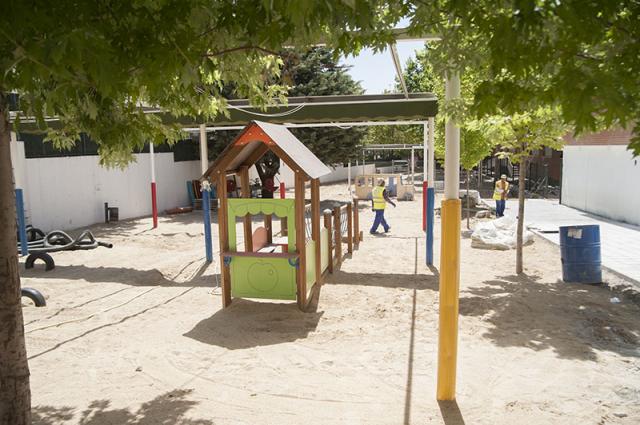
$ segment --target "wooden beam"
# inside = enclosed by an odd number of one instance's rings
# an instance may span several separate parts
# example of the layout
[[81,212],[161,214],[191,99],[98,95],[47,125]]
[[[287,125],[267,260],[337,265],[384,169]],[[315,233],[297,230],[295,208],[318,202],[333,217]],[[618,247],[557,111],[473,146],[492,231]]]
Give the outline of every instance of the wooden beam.
[[247,166],[250,167],[254,165],[259,160],[270,150],[268,146],[263,142],[259,147],[257,147],[255,151],[249,155],[249,157],[243,162],[243,166]]
[[353,207],[352,203],[348,203],[350,204],[347,204],[347,222],[348,220],[347,226],[348,230],[347,235],[347,249],[349,254],[353,254]]
[[311,205],[312,227],[312,237],[315,243],[315,280],[317,284],[322,284],[322,276],[321,263],[322,255],[320,221],[320,183],[319,179],[311,179]]
[[[248,212],[243,218],[244,237],[245,249],[246,252],[253,252],[252,229],[252,223],[251,216]],[[240,168],[241,192],[241,196],[244,198],[250,198],[251,194],[249,178],[249,166],[244,166]]]
[[268,214],[264,214],[264,226],[267,231],[267,243],[272,243],[273,241],[273,234],[272,219],[272,215]]
[[219,201],[218,216],[220,255],[220,268],[222,291],[222,303],[224,309],[231,304],[231,279],[229,266],[225,265],[224,257],[224,253],[229,251],[228,228],[228,206],[227,197],[226,174],[218,170],[217,175],[218,186],[217,191]]
[[229,252],[224,252],[224,256],[235,257],[261,258],[276,258],[293,259],[298,258],[298,253],[280,252],[250,252],[252,253],[244,252],[233,252],[227,251]]
[[324,221],[325,227],[328,232],[328,254],[329,258],[328,265],[328,272],[333,273],[333,244],[332,221],[332,214],[327,212],[324,216]]
[[293,161],[289,155],[277,145],[274,143],[269,145],[270,149],[282,160],[284,161],[286,165],[292,169],[296,174],[299,173],[304,180],[308,180],[310,177],[299,167],[297,163]]
[[354,218],[353,216],[354,224],[355,246],[357,249],[359,246],[359,244],[362,240],[362,236],[360,231],[359,220],[359,201],[358,197],[353,199],[354,207]]
[[339,267],[342,261],[342,248],[341,225],[340,207],[336,206],[333,210],[334,225],[335,251],[336,261],[336,265]]
[[299,308],[303,311],[306,305],[306,241],[304,215],[305,207],[305,182],[304,178],[300,172],[296,172],[295,189],[295,218],[296,240],[296,247],[299,257],[299,262],[296,275],[297,293],[297,299]]

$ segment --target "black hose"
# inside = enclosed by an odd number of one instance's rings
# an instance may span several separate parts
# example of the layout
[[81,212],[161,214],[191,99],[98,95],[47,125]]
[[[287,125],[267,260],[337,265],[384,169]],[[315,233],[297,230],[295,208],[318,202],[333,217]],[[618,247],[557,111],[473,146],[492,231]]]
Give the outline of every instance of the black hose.
[[75,239],[71,238],[68,234],[62,231],[56,230],[49,233],[39,240],[28,243],[28,248],[30,253],[46,252],[47,253],[74,250],[90,250],[99,247],[113,248],[113,244],[109,243],[96,241],[95,237],[89,230],[85,230]]

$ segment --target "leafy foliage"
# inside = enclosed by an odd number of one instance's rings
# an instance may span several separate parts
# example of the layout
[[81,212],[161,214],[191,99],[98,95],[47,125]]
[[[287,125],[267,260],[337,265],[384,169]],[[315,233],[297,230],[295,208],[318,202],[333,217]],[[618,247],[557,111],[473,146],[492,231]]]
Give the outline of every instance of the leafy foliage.
[[634,138],[629,147],[636,155],[640,154],[640,93],[638,86],[640,67],[640,3],[634,0],[602,1],[565,0],[561,1],[508,0],[497,3],[489,0],[469,2],[445,0],[437,2],[413,2],[411,26],[414,33],[423,32],[426,28],[443,36],[442,42],[433,43],[434,65],[439,74],[450,68],[468,67],[485,70],[487,74],[473,92],[474,111],[481,116],[502,112],[508,114],[534,110],[540,105],[558,105],[564,121],[572,125],[577,133],[592,131],[611,126],[634,126]]
[[502,157],[508,157],[512,163],[520,163],[529,158],[534,151],[549,147],[555,149],[562,149],[563,143],[563,137],[571,129],[563,121],[559,111],[549,107],[540,107],[535,110],[506,116],[493,116],[483,120],[475,121],[472,125],[473,131],[485,134],[497,143],[501,149],[498,155]]
[[[21,96],[20,106],[24,115],[34,117],[41,128],[49,131],[49,139],[61,147],[69,146],[83,131],[99,144],[99,152],[103,163],[122,166],[132,159],[131,150],[138,149],[147,141],[174,141],[180,136],[177,128],[165,126],[157,117],[143,112],[142,105],[165,108],[170,114],[198,117],[205,121],[226,110],[225,88],[232,84],[235,96],[249,98],[254,104],[265,105],[273,98],[285,94],[285,86],[273,82],[279,78],[282,59],[274,51],[287,44],[302,46],[322,39],[342,53],[356,52],[364,45],[381,46],[391,39],[390,28],[407,9],[398,1],[343,2],[338,0],[289,2],[284,0],[250,1],[166,0],[162,1],[138,0],[127,2],[78,2],[66,0],[33,3],[7,0],[0,18],[0,92],[17,91]],[[60,116],[62,125],[54,130],[48,127],[45,116]]]
[[[461,75],[461,99],[454,101],[445,101],[445,81],[443,76],[435,71],[431,61],[431,51],[428,47],[424,50],[417,52],[416,57],[407,61],[404,73],[405,82],[409,92],[432,92],[438,97],[440,104],[440,112],[436,118],[435,144],[435,157],[442,161],[444,157],[444,125],[446,120],[451,119],[456,121],[461,130],[460,145],[460,161],[463,168],[469,170],[475,167],[479,161],[490,155],[495,147],[495,143],[484,133],[476,129],[477,119],[472,113],[472,109],[475,89],[479,83],[480,76],[478,70],[472,69],[466,69]],[[367,143],[400,143],[423,144],[423,126],[382,126],[370,128],[366,139]],[[397,88],[400,88],[397,81]]]
[[[283,61],[282,75],[275,83],[288,85],[288,96],[309,96],[363,94],[363,90],[358,82],[353,80],[347,72],[347,67],[339,64],[335,56],[329,49],[316,47],[302,53],[291,50],[286,51],[281,54]],[[317,156],[324,162],[328,164],[336,164],[346,162],[357,157],[365,130],[358,128],[295,128],[290,130]],[[209,156],[214,159],[237,135],[238,131],[217,131],[209,134]]]

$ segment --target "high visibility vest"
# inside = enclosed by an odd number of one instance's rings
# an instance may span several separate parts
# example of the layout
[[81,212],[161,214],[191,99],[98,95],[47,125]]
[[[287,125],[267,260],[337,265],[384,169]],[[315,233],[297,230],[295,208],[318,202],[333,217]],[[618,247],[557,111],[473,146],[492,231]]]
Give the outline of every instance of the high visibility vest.
[[374,210],[384,210],[386,205],[386,203],[384,197],[384,187],[379,186],[375,186],[372,191],[373,207]]
[[495,184],[495,187],[493,195],[493,199],[496,200],[503,200],[502,195],[503,193],[507,193],[509,188],[509,183],[505,181],[504,184],[504,189],[502,186],[502,180],[498,180]]

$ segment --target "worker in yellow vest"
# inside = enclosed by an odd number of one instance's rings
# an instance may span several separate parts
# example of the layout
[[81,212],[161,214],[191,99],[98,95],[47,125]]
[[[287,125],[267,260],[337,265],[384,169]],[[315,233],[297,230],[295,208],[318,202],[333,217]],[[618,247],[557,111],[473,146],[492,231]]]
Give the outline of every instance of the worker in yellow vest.
[[509,187],[509,183],[505,174],[501,174],[500,180],[496,181],[493,196],[493,198],[496,202],[496,217],[503,217],[506,205],[506,200],[508,195]]
[[376,234],[380,223],[383,227],[386,234],[391,230],[385,219],[384,214],[385,207],[387,202],[396,207],[395,203],[391,201],[385,188],[385,180],[380,179],[377,186],[374,187],[372,191],[372,205],[375,216],[374,222],[370,232],[372,234]]

